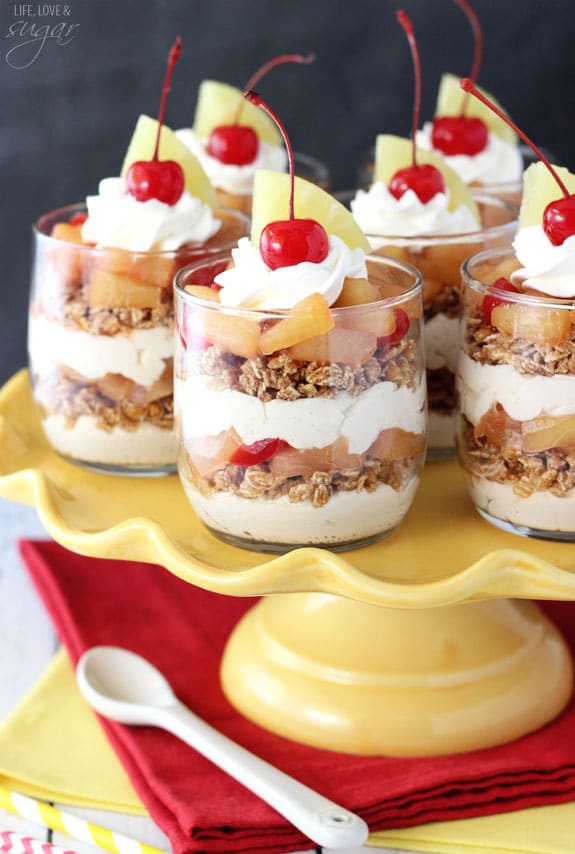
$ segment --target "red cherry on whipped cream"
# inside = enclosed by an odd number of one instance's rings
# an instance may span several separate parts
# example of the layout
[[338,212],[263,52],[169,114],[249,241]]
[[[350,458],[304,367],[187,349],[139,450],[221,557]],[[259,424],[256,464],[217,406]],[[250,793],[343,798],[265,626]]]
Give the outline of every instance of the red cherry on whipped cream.
[[295,218],[294,207],[295,174],[293,150],[285,128],[277,116],[258,94],[250,90],[245,92],[244,96],[247,100],[263,109],[275,122],[284,140],[288,153],[290,178],[289,219],[271,222],[264,227],[260,236],[260,253],[265,263],[273,270],[305,262],[320,263],[326,258],[329,250],[329,239],[326,231],[320,223],[311,219]]
[[433,148],[447,156],[460,155],[474,156],[486,148],[488,141],[488,129],[484,122],[477,117],[461,116],[445,116],[434,119],[431,139]]
[[[433,122],[431,139],[433,148],[447,156],[462,155],[475,156],[485,149],[488,143],[489,133],[486,124],[479,118],[465,115],[467,99],[463,101],[462,113],[458,116],[445,116],[437,117]],[[478,76],[481,64],[483,48],[483,37],[479,19],[467,0],[454,0],[464,12],[472,28],[474,36],[474,53],[469,77],[474,83]]]
[[548,204],[545,209],[543,217],[543,227],[550,241],[555,245],[562,245],[567,238],[575,234],[575,195],[568,195]]
[[159,160],[158,155],[161,131],[163,125],[166,100],[174,67],[180,57],[182,41],[178,35],[169,53],[166,73],[162,90],[158,118],[158,129],[154,151],[151,161],[136,161],[129,167],[126,178],[128,192],[138,201],[143,202],[154,199],[169,205],[175,205],[184,193],[185,181],[183,170],[178,162],[170,160]]
[[408,190],[412,190],[424,205],[439,193],[445,192],[445,183],[441,172],[431,164],[420,165],[417,163],[416,152],[415,136],[419,121],[421,98],[421,70],[420,59],[411,21],[403,10],[398,10],[397,18],[405,32],[410,46],[414,68],[415,80],[415,87],[412,132],[412,162],[411,166],[401,169],[393,175],[389,184],[389,191],[396,199],[400,199]]
[[460,84],[462,89],[478,99],[490,109],[520,136],[547,168],[555,180],[562,194],[562,198],[549,202],[544,211],[542,224],[544,232],[553,245],[562,245],[565,240],[575,234],[575,195],[571,195],[555,169],[549,161],[525,133],[488,98],[476,88],[473,82],[468,78],[464,78]]
[[252,127],[235,124],[229,126],[224,125],[214,128],[208,140],[207,147],[208,154],[223,163],[241,166],[250,164],[256,159],[259,147],[259,140]]
[[[240,99],[234,122],[230,125],[220,125],[213,129],[208,140],[207,147],[208,154],[223,163],[241,166],[250,164],[256,159],[259,148],[259,142],[257,134],[250,126],[240,125],[239,120],[244,99]],[[269,61],[259,68],[249,80],[244,89],[251,91],[268,71],[281,64],[291,62],[307,64],[316,59],[314,54],[303,56],[298,54],[280,55]]]

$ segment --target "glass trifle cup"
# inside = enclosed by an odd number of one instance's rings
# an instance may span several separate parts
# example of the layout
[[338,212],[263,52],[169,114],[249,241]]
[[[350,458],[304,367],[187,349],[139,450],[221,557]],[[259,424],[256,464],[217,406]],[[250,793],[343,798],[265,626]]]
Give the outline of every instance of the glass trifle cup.
[[[175,367],[176,430],[179,441],[179,473],[190,502],[201,521],[217,536],[227,542],[255,550],[282,552],[298,546],[314,545],[343,550],[379,540],[398,526],[414,498],[425,453],[425,378],[423,369],[421,277],[412,267],[393,260],[367,256],[369,284],[360,279],[358,287],[377,288],[378,301],[329,309],[320,319],[315,312],[317,293],[290,311],[251,310],[221,305],[212,279],[229,265],[229,254],[188,266],[177,274],[175,284],[178,339]],[[294,329],[298,343],[289,345]]]
[[135,252],[118,248],[98,248],[82,240],[82,228],[86,219],[86,206],[80,203],[53,211],[40,218],[33,228],[34,253],[28,339],[32,386],[45,435],[53,448],[69,460],[95,469],[122,474],[158,474],[175,472],[177,444],[173,430],[173,375],[174,319],[172,281],[175,272],[184,265],[231,247],[248,229],[249,219],[237,211],[219,210],[215,214],[221,224],[217,232],[204,243],[187,242],[173,250]]
[[519,534],[556,540],[575,541],[575,299],[564,299],[508,290],[507,280],[521,265],[512,250],[499,249],[480,253],[467,260],[463,268],[462,352],[458,367],[457,383],[458,401],[457,434],[458,454],[470,495],[479,513],[494,525]]
[[[428,405],[428,459],[440,459],[452,457],[454,452],[455,373],[459,347],[458,325],[460,312],[461,266],[465,259],[484,249],[510,245],[517,226],[517,208],[495,197],[474,194],[473,198],[479,209],[481,228],[463,233],[418,235],[410,237],[379,233],[366,233],[374,253],[409,263],[421,271],[423,282],[424,331]],[[355,193],[351,192],[337,197],[350,205]]]

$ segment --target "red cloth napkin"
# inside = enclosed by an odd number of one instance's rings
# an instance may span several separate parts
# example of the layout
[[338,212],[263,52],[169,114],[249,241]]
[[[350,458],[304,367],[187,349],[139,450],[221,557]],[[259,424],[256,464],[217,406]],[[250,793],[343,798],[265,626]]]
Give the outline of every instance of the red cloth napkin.
[[[199,590],[156,566],[126,561],[108,561],[78,556],[51,542],[22,542],[21,551],[34,582],[74,663],[93,644],[121,645],[147,657],[167,676],[179,698],[199,715],[240,744],[367,820],[371,830],[483,815],[575,800],[575,702],[553,723],[535,733],[501,747],[454,756],[410,759],[357,757],[301,746],[266,731],[237,714],[223,696],[219,682],[219,660],[232,627],[255,600],[231,598]],[[172,735],[151,727],[132,728],[100,719],[107,735],[150,814],[169,837],[176,854],[191,852],[285,852],[310,846],[310,842],[268,806]],[[544,606],[575,651],[575,604],[557,603]]]

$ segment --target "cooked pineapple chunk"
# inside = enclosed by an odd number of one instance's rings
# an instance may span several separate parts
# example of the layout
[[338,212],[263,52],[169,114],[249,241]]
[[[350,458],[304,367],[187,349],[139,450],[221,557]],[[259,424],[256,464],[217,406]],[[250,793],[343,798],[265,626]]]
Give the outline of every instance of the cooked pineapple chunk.
[[509,416],[502,405],[498,403],[493,406],[485,413],[481,417],[475,427],[474,432],[476,439],[484,439],[489,443],[499,447],[507,446],[517,448],[521,447],[521,422],[513,419]]
[[106,270],[95,269],[92,273],[87,288],[87,297],[90,308],[132,308],[136,309],[155,308],[161,305],[163,290],[157,287],[144,284],[139,280],[113,273]]
[[334,308],[338,308],[364,304],[373,302],[381,299],[378,288],[367,279],[347,277],[344,281],[341,293],[334,304]]
[[73,224],[66,222],[59,222],[54,225],[50,236],[58,240],[84,245],[88,245],[82,238],[82,224]]
[[289,357],[299,361],[315,361],[321,364],[340,363],[358,367],[373,356],[377,348],[377,336],[371,332],[349,328],[335,327],[325,334],[312,337],[298,343],[289,348]]
[[404,430],[400,428],[389,428],[381,431],[376,439],[367,451],[367,455],[373,457],[380,459],[391,460],[408,459],[422,455],[425,450],[425,436]]
[[558,309],[546,309],[530,306],[523,306],[516,304],[503,304],[494,306],[491,312],[491,323],[501,332],[515,338],[521,338],[534,342],[551,346],[559,345],[569,337],[571,329],[570,311]]
[[555,417],[540,417],[522,423],[522,450],[526,453],[535,453],[552,448],[559,448],[571,451],[575,449],[575,415],[566,415]]
[[270,471],[276,478],[295,477],[310,477],[316,472],[328,472],[334,469],[347,469],[358,470],[362,464],[362,455],[349,453],[347,439],[341,436],[333,443],[322,448],[312,448],[299,450],[289,447],[284,449],[274,456],[270,462]]
[[295,305],[288,316],[276,323],[260,335],[259,349],[265,356],[282,349],[287,348],[318,335],[323,335],[334,327],[334,321],[328,304],[324,297],[317,292],[305,298]]
[[386,337],[390,335],[395,331],[396,325],[396,318],[393,308],[369,307],[347,312],[342,312],[337,319],[337,325],[350,330],[354,330],[374,336],[375,338]]
[[464,260],[484,248],[479,242],[465,244],[459,243],[430,245],[424,248],[411,261],[420,271],[424,279],[433,279],[443,282],[444,286],[459,288],[461,284],[461,265]]
[[186,327],[186,334],[196,335],[212,344],[218,345],[222,350],[244,358],[251,359],[257,355],[260,330],[259,323],[248,318],[234,316],[217,310],[207,309],[199,309],[188,314],[189,322]]
[[137,254],[121,249],[113,249],[107,248],[94,253],[94,268],[134,279],[144,284],[161,288],[167,288],[171,287],[174,270],[174,259],[160,253]]

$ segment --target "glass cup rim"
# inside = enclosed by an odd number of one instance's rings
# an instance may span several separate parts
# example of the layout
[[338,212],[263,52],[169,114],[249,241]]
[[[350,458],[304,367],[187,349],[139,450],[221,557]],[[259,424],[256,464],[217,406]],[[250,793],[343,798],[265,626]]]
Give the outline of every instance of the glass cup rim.
[[548,308],[571,310],[575,309],[575,297],[569,298],[563,298],[544,295],[538,296],[534,294],[517,293],[504,290],[488,284],[482,280],[475,277],[471,272],[472,265],[485,262],[499,256],[509,256],[514,255],[513,247],[495,247],[478,252],[466,259],[461,265],[463,285],[482,295],[501,297],[507,303],[529,306],[541,309]]
[[[60,216],[71,215],[78,213],[86,213],[87,209],[84,202],[78,202],[59,207],[45,212],[32,223],[32,232],[35,239],[39,238],[55,245],[73,247],[75,251],[86,253],[96,253],[100,254],[124,252],[132,256],[141,256],[161,258],[176,258],[185,246],[185,252],[192,252],[196,249],[204,253],[214,254],[219,252],[226,251],[236,245],[237,239],[235,238],[212,247],[206,247],[205,243],[191,241],[176,249],[164,250],[133,250],[122,247],[100,247],[89,245],[84,245],[53,237],[42,230],[42,226],[52,217],[55,222],[66,221],[55,218]],[[220,206],[214,210],[214,214],[219,212],[231,215],[244,222],[247,234],[249,232],[250,218],[244,213],[236,209],[224,206]]]
[[[290,309],[251,309],[239,306],[229,306],[202,299],[185,291],[182,279],[194,271],[206,266],[226,260],[231,259],[231,252],[223,250],[216,255],[194,261],[177,271],[174,277],[174,288],[175,302],[181,300],[186,304],[211,310],[224,314],[231,314],[252,319],[273,318],[284,318],[290,314]],[[414,281],[405,292],[379,300],[363,304],[329,309],[337,317],[349,316],[351,313],[365,311],[376,307],[380,309],[396,307],[418,295],[422,297],[423,285],[423,278],[419,270],[412,264],[392,258],[371,253],[366,255],[366,261],[375,262],[401,270],[412,276]]]
[[[513,217],[507,222],[472,231],[447,234],[424,234],[412,236],[407,236],[388,234],[372,234],[366,233],[366,238],[383,239],[394,245],[415,246],[423,244],[427,246],[467,243],[488,238],[493,239],[512,234],[516,231],[519,213],[519,207],[513,203],[486,192],[479,192],[472,191],[473,199],[477,202],[507,210]],[[360,188],[338,192],[334,194],[334,198],[344,204],[353,198]]]

